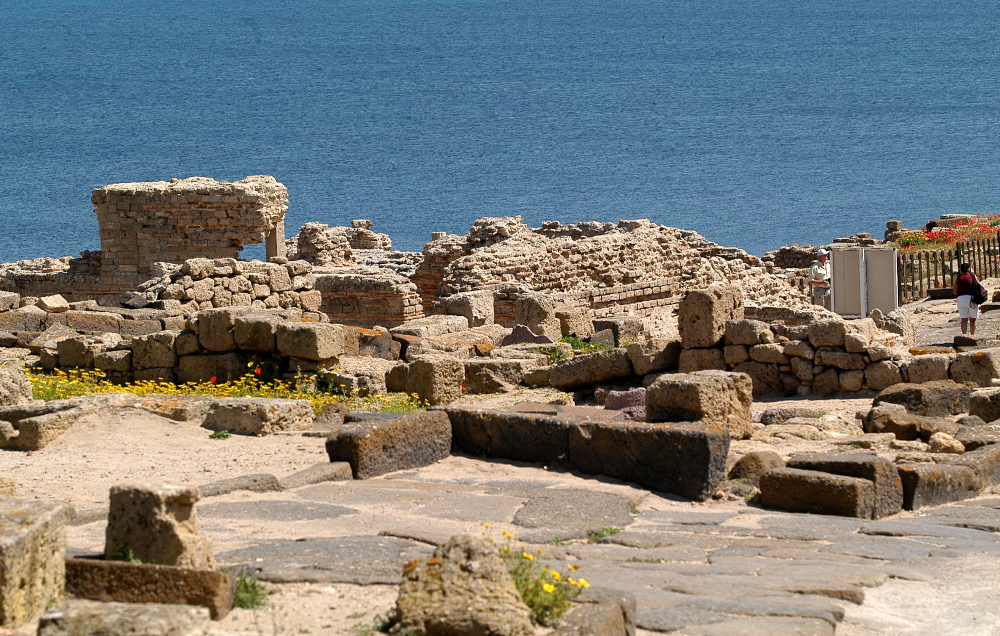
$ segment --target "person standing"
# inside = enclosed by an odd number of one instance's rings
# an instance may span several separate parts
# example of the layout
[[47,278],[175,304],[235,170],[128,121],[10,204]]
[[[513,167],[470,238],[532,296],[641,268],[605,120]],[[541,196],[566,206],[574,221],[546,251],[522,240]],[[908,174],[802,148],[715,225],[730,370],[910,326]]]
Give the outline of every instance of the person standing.
[[831,266],[829,262],[830,251],[825,249],[819,249],[817,253],[817,261],[813,262],[810,272],[809,284],[812,291],[812,299],[814,304],[822,306],[827,309],[831,309]]
[[960,276],[956,279],[953,291],[957,299],[957,307],[959,312],[961,333],[966,334],[968,330],[974,337],[976,330],[976,324],[978,316],[978,306],[972,302],[976,281],[975,275],[971,270],[969,262],[960,263]]

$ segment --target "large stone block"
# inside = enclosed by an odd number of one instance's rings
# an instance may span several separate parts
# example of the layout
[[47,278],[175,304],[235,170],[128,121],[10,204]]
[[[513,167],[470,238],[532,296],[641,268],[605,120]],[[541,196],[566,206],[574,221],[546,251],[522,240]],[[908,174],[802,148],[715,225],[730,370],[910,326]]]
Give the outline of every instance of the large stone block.
[[231,575],[213,570],[185,568],[153,564],[131,563],[126,561],[68,558],[66,562],[66,593],[76,599],[137,604],[150,603],[200,606],[208,609],[213,620],[220,620],[228,614],[232,606],[235,589],[235,580]]
[[172,368],[177,365],[178,358],[175,352],[175,342],[178,332],[164,331],[154,334],[133,338],[132,343],[133,356],[132,363],[134,369]]
[[37,636],[135,636],[139,635],[174,636],[203,636],[209,633],[210,613],[207,608],[155,603],[140,604],[78,600],[72,600],[44,615],[40,621]]
[[641,319],[633,317],[613,317],[593,320],[594,332],[599,332],[609,328],[612,332],[614,337],[614,345],[620,347],[626,347],[632,343],[641,341],[644,337],[644,327]]
[[953,464],[967,466],[976,473],[981,488],[992,486],[1000,484],[1000,444],[994,444],[970,451],[956,457]]
[[113,350],[95,354],[94,363],[94,368],[108,372],[130,372],[132,369],[132,360],[133,352],[129,350]]
[[980,485],[976,474],[970,467],[939,464],[916,464],[897,466],[903,489],[903,507],[907,510],[915,510],[928,505],[937,505],[965,499],[976,496]]
[[772,343],[774,338],[771,329],[767,323],[760,321],[743,319],[745,320],[740,320],[728,321],[725,326],[725,343],[728,345],[742,345],[751,346],[759,344]]
[[610,349],[573,357],[559,362],[550,369],[550,383],[552,387],[562,391],[570,391],[580,388],[633,376],[634,372],[627,349]]
[[944,381],[949,379],[949,369],[953,356],[945,354],[928,354],[913,357],[906,365],[904,369],[906,383],[917,384],[936,381]]
[[469,330],[469,320],[463,316],[455,315],[433,315],[422,318],[407,321],[402,325],[389,329],[393,336],[401,335],[425,338]]
[[783,351],[785,347],[781,344],[775,343],[770,344],[758,344],[750,347],[748,351],[750,358],[756,362],[761,363],[777,365],[788,364],[789,360]]
[[583,339],[587,339],[594,335],[595,331],[593,323],[585,310],[577,307],[561,306],[556,306],[556,317],[559,319],[562,336],[574,336]]
[[234,339],[237,347],[242,350],[273,353],[277,350],[277,335],[278,326],[284,319],[275,312],[259,311],[252,311],[235,316],[234,322]]
[[448,414],[442,411],[425,411],[388,420],[370,419],[346,423],[332,431],[326,443],[326,449],[331,462],[346,462],[350,464],[355,479],[366,479],[392,472],[426,466],[450,456],[452,441],[452,429]]
[[8,498],[0,498],[0,627],[16,628],[41,615],[51,601],[59,602],[63,597],[65,582],[65,525],[68,508],[56,503]]
[[515,304],[515,322],[520,325],[524,325],[535,334],[548,337],[554,342],[559,342],[562,336],[561,324],[559,319],[556,315],[556,304],[550,297],[540,294],[528,294],[518,298]]
[[214,381],[220,383],[236,380],[247,372],[248,355],[232,352],[223,354],[186,355],[179,358],[177,373],[177,381],[181,383],[194,382],[205,382]]
[[970,402],[971,390],[968,386],[947,380],[919,384],[899,383],[882,390],[874,399],[873,406],[885,403],[893,403],[903,405],[909,413],[927,416],[943,416],[970,412]]
[[725,371],[727,367],[723,350],[716,348],[696,349],[686,349],[682,350],[679,357],[677,370],[681,373],[691,373],[699,371],[714,370]]
[[789,468],[818,471],[850,477],[862,478],[871,481],[874,486],[874,516],[883,518],[898,513],[903,507],[903,490],[899,474],[894,465],[886,459],[873,455],[852,454],[836,455],[829,454],[811,455],[804,454],[791,457],[785,466]]
[[630,344],[627,349],[629,359],[636,375],[643,376],[653,372],[675,370],[677,369],[681,352],[681,344],[679,340],[659,338],[652,338],[644,341]]
[[869,364],[865,369],[865,378],[867,386],[870,390],[880,391],[891,386],[902,382],[902,376],[898,365],[890,360],[882,360]]
[[815,353],[814,364],[844,370],[863,370],[867,367],[864,357],[858,353],[849,353],[844,351],[830,350],[820,350]]
[[314,361],[327,360],[345,354],[345,334],[342,326],[327,323],[283,322],[278,325],[276,336],[277,349],[282,355]]
[[85,332],[94,332],[121,333],[121,326],[124,321],[121,315],[109,312],[83,311],[71,310],[59,317],[66,319],[66,324],[78,331]]
[[92,340],[89,336],[76,336],[62,339],[57,342],[57,353],[60,366],[67,367],[90,368],[94,367],[94,357],[96,352],[104,349],[91,346]]
[[970,420],[974,420],[979,418],[963,418],[958,422],[961,427],[954,436],[957,441],[961,443],[966,451],[971,451],[992,444],[1000,444],[1000,421],[995,421],[988,423],[981,422],[977,424],[970,424]]
[[465,369],[463,361],[447,355],[423,355],[415,358],[407,367],[406,387],[408,393],[416,393],[420,399],[431,405],[444,404],[458,399],[461,395],[465,380]]
[[0,368],[0,406],[25,404],[31,401],[33,397],[33,390],[29,379],[23,368],[19,366],[5,366]]
[[18,308],[20,303],[20,295],[17,293],[4,291],[0,291],[0,312],[6,312]]
[[601,474],[635,483],[645,488],[678,495],[700,501],[710,498],[726,475],[726,462],[729,446],[729,434],[725,427],[698,422],[666,425],[629,422],[589,422],[577,421],[569,432],[569,462],[571,466],[586,473]]
[[566,418],[526,413],[486,410],[460,409],[448,408],[447,412],[451,422],[454,447],[462,452],[477,456],[495,457],[530,462],[548,462],[568,457],[569,432],[571,425]]
[[295,400],[260,398],[218,398],[211,406],[202,426],[215,431],[227,430],[234,433],[259,436],[272,434],[283,431],[305,431],[311,429],[313,420],[313,410],[309,400]]
[[979,417],[985,422],[991,422],[1000,419],[1000,388],[990,388],[986,389],[977,389],[971,393],[968,403],[968,413]]
[[538,367],[536,360],[492,358],[477,358],[464,361],[465,373],[465,386],[468,393],[473,394],[502,393],[511,391],[521,382],[528,371]]
[[755,486],[759,485],[761,476],[769,470],[785,466],[785,461],[775,451],[753,451],[744,455],[733,465],[728,474],[728,478],[732,480],[742,480]]
[[844,339],[847,332],[847,326],[845,322],[838,320],[822,320],[810,322],[808,326],[808,337],[809,341],[813,347],[825,347],[836,348],[843,347],[845,343]]
[[680,302],[678,309],[678,325],[683,346],[687,348],[703,348],[714,347],[722,343],[727,321],[742,320],[744,316],[744,309],[742,293],[738,288],[730,286],[713,286],[708,288],[688,291]]
[[766,395],[781,394],[785,389],[776,365],[757,362],[747,361],[733,366],[732,371],[738,373],[744,373],[751,378],[753,396],[758,397]]
[[52,401],[40,407],[25,406],[23,411],[7,411],[0,413],[0,420],[9,421],[17,432],[17,436],[7,442],[7,447],[18,450],[35,451],[42,449],[71,427],[76,420],[95,411],[96,407],[79,405],[75,406],[68,401]]
[[110,506],[106,531],[105,558],[121,560],[134,557],[144,562],[198,569],[215,569],[215,559],[210,538],[199,535],[194,505],[200,498],[198,488],[166,485],[123,484],[110,488]]
[[863,478],[848,477],[824,472],[786,468],[775,468],[766,472],[760,479],[761,503],[765,506],[795,512],[805,512],[871,519],[875,509],[875,488],[873,482]]
[[530,614],[495,546],[479,538],[470,536],[456,536],[435,550],[432,558],[416,561],[405,568],[397,602],[400,633],[499,636],[530,636],[535,633]]
[[476,290],[478,291],[462,292],[442,299],[442,304],[447,314],[452,315],[463,316],[467,319],[469,327],[475,327],[485,325],[494,324],[494,293],[490,290]]
[[660,422],[702,421],[706,424],[723,426],[734,439],[748,438],[752,432],[752,404],[753,390],[751,378],[747,374],[716,371],[706,371],[689,374],[663,374],[647,387],[646,400],[647,422]]
[[950,372],[951,379],[956,382],[970,384],[983,387],[988,387],[992,385],[992,380],[1000,377],[1000,348],[989,348],[969,352],[959,353],[951,365]]
[[198,312],[194,317],[197,322],[198,333],[201,346],[208,351],[221,352],[237,350],[234,334],[235,319],[239,315],[246,312],[248,308],[227,307],[223,308],[210,309]]
[[12,310],[0,314],[0,330],[12,332],[41,332],[45,321],[48,315],[46,312],[32,305]]
[[915,415],[904,411],[886,410],[882,404],[871,410],[864,421],[864,429],[866,433],[892,433],[900,440],[909,441],[921,439],[927,442],[934,433],[943,432],[952,435],[958,432],[960,425],[946,418]]

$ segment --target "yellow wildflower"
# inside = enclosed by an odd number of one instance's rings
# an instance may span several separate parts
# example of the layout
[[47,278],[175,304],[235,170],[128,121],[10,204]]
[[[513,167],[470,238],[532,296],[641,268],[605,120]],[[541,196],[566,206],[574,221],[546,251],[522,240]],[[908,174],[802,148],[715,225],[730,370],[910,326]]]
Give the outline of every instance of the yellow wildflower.
[[550,594],[554,592],[556,588],[551,584],[547,583],[543,585],[543,589],[546,593],[550,593]]
[[512,539],[513,535],[509,532],[505,530],[501,532],[502,536],[508,539]]
[[553,570],[549,571],[549,572],[553,579],[558,582],[561,581],[561,576],[558,571]]
[[589,588],[590,586],[586,579],[582,578],[580,580],[579,578],[579,583],[580,587],[585,588]]
[[532,561],[535,559],[534,555],[530,554],[531,553],[524,552],[521,556],[527,560]]
[[568,564],[567,566],[569,570],[574,572],[578,570],[579,569],[578,566],[576,566],[572,564]]

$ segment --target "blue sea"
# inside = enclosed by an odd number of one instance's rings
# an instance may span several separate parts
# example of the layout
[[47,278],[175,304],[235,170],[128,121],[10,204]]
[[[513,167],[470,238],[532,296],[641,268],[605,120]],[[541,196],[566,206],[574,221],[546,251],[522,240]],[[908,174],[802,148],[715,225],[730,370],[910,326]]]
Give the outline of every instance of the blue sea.
[[367,217],[401,249],[419,250],[435,230],[464,234],[478,216],[520,214],[529,222],[640,219],[699,231],[712,240],[756,253],[794,242],[817,244],[862,230],[880,236],[889,217],[913,227],[943,212],[997,212],[1000,201],[1000,3],[971,1],[687,0],[330,0],[211,2],[200,0],[0,0],[0,261],[74,254],[100,245],[89,192],[103,184],[201,175],[234,181],[250,174],[271,174],[290,188],[289,236],[306,220],[338,224]]

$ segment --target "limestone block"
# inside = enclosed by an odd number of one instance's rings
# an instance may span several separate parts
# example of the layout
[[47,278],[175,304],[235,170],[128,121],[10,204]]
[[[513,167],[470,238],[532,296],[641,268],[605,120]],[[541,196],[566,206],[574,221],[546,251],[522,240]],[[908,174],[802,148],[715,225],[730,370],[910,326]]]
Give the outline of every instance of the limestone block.
[[0,370],[0,406],[25,404],[33,400],[33,393],[30,381],[22,367],[18,366],[2,366]]
[[490,290],[479,290],[468,292],[462,292],[442,299],[442,304],[447,314],[452,315],[464,316],[468,321],[470,327],[494,324],[494,293]]
[[726,345],[723,350],[724,354],[724,360],[727,366],[735,365],[749,360],[749,351],[746,345]]
[[6,312],[15,309],[19,307],[21,299],[19,294],[12,292],[4,291],[0,291],[0,312]]
[[220,352],[232,351],[237,349],[234,333],[235,320],[237,316],[250,310],[246,308],[218,308],[199,311],[194,317],[197,321],[200,346],[209,351]]
[[989,348],[958,354],[952,364],[950,370],[951,379],[957,382],[970,384],[983,387],[991,387],[993,379],[1000,377],[1000,348]]
[[65,526],[67,515],[67,506],[50,502],[7,498],[0,498],[0,627],[16,628],[41,615],[51,600],[58,602],[62,599],[65,582]]
[[132,365],[134,369],[172,368],[176,366],[178,358],[175,349],[175,341],[178,334],[172,331],[165,331],[132,339]]
[[747,438],[752,434],[752,414],[751,409],[753,393],[752,381],[747,374],[719,371],[705,371],[687,374],[664,374],[647,387],[646,400],[647,422],[702,421],[707,424],[723,426],[735,440]]
[[282,321],[282,317],[273,312],[263,311],[251,311],[237,315],[234,319],[233,335],[236,345],[240,350],[264,352],[277,352],[277,334],[278,326]]
[[224,430],[239,434],[260,436],[273,434],[282,431],[303,431],[312,429],[313,411],[309,400],[296,400],[261,398],[218,398],[210,407],[203,424],[205,428],[218,431]]
[[947,433],[941,432],[932,434],[928,441],[928,452],[934,453],[957,454],[965,453],[965,448],[963,444]]
[[940,432],[956,434],[962,426],[945,418],[923,416],[892,410],[886,410],[884,404],[875,407],[870,411],[864,422],[864,429],[866,433],[893,433],[898,440],[910,441],[920,439],[926,441],[935,433]]
[[823,395],[833,393],[840,391],[839,375],[836,369],[828,369],[814,376],[812,387],[812,392],[816,394]]
[[144,562],[200,569],[215,570],[215,559],[210,538],[199,535],[194,504],[201,498],[197,488],[170,485],[127,483],[110,488],[110,506],[106,531],[105,558],[109,560],[132,556]]
[[848,353],[866,353],[871,340],[861,333],[846,333],[845,338],[844,347]]
[[423,355],[415,358],[407,367],[407,374],[406,385],[408,393],[416,393],[420,399],[431,405],[443,404],[454,401],[461,396],[465,378],[465,369],[462,361],[448,355]]
[[403,324],[389,330],[394,336],[403,335],[424,338],[469,330],[468,319],[463,316],[449,315],[433,315],[427,317],[410,320]]
[[75,599],[136,604],[151,603],[177,605],[192,605],[207,608],[213,620],[220,620],[227,615],[232,607],[235,588],[234,577],[223,572],[152,564],[132,563],[123,561],[70,558],[66,560],[66,593]]
[[612,332],[614,337],[614,346],[625,347],[632,343],[638,342],[644,339],[644,327],[641,319],[633,317],[610,317],[612,318],[596,319],[593,321],[594,331],[599,332],[609,328]]
[[902,382],[902,376],[898,366],[890,360],[883,360],[878,362],[874,362],[868,365],[865,369],[865,376],[867,385],[870,390],[875,390],[880,391],[893,385]]
[[345,353],[345,336],[343,328],[339,325],[325,323],[289,322],[281,322],[277,328],[276,339],[277,349],[282,355],[316,361],[332,359]]
[[796,340],[792,340],[784,345],[783,353],[787,356],[801,358],[807,360],[813,360],[815,355],[815,350],[808,342]]
[[845,322],[838,320],[822,320],[810,322],[808,326],[808,337],[810,344],[814,347],[827,347],[836,348],[843,347],[845,343],[844,339],[847,332],[847,326]]
[[725,334],[725,326],[728,321],[742,320],[744,315],[742,292],[738,288],[729,286],[715,286],[704,289],[688,291],[678,306],[678,325],[683,346],[687,348],[697,348],[714,347],[720,344]]
[[[784,385],[780,377],[777,365],[752,361],[747,361],[733,366],[732,371],[738,373],[743,373],[749,376],[752,382],[753,392],[754,397],[783,393]],[[756,345],[760,346],[770,346],[768,345]]]
[[180,271],[195,281],[205,279],[212,276],[215,270],[215,265],[213,260],[204,258],[187,259],[182,265]]
[[179,334],[175,340],[175,351],[179,357],[198,353],[201,349],[198,334],[188,331],[184,331]]
[[521,344],[556,344],[549,336],[535,334],[527,326],[518,324],[501,340],[501,346],[506,347]]
[[316,290],[299,291],[299,303],[304,312],[318,312],[323,302],[322,293]]
[[511,576],[493,545],[473,536],[457,536],[435,550],[432,558],[419,561],[405,569],[397,601],[400,633],[480,634],[486,636],[530,636],[535,633],[530,617],[530,612],[518,593]]
[[82,600],[70,600],[62,606],[45,613],[39,623],[37,636],[131,636],[141,634],[154,634],[158,636],[204,636],[210,633],[210,614],[208,608],[156,603],[139,604]]
[[986,389],[977,389],[971,392],[968,405],[968,411],[970,415],[978,416],[985,422],[991,422],[1000,419],[1000,388],[988,388]]
[[355,479],[367,479],[392,472],[426,466],[448,457],[451,453],[452,431],[448,415],[442,411],[425,411],[388,419],[367,419],[346,423],[332,431],[326,442],[326,449],[331,462],[349,462]]
[[636,375],[644,376],[650,373],[677,369],[681,350],[681,344],[679,340],[659,338],[653,338],[630,344],[627,349],[629,359]]
[[646,389],[642,387],[620,391],[614,390],[609,391],[604,403],[605,409],[620,411],[624,414],[626,419],[633,421],[643,422],[646,420],[645,411],[645,397]]
[[210,278],[205,278],[194,282],[191,291],[191,299],[201,303],[209,301],[214,297],[215,289],[214,280]]
[[181,383],[194,382],[203,382],[214,381],[220,383],[235,380],[245,374],[247,370],[248,357],[243,354],[232,352],[223,354],[208,354],[180,356],[177,370],[177,381]]
[[579,308],[562,305],[556,305],[556,317],[559,319],[562,336],[574,336],[584,340],[589,338],[594,335],[595,331],[593,322],[588,316],[586,311]]
[[94,364],[95,349],[90,346],[91,340],[88,336],[78,336],[61,339],[57,344],[57,352],[60,365],[66,367],[93,368]]
[[949,380],[949,369],[954,356],[946,354],[926,354],[912,357],[904,367],[903,373],[907,383],[918,384],[927,382]]
[[605,382],[630,377],[635,374],[626,349],[611,349],[573,357],[560,361],[550,369],[549,377],[551,386],[562,391],[568,391]]
[[883,316],[878,310],[872,310],[872,317],[875,323],[879,328],[889,332],[897,334],[899,337],[896,346],[911,347],[916,344],[916,330],[911,320],[906,312],[901,309],[897,309]]
[[513,390],[523,379],[527,372],[539,366],[535,360],[522,359],[482,358],[477,358],[464,361],[465,373],[465,386],[468,393],[473,394],[504,393]]
[[974,450],[992,444],[1000,444],[1000,422],[995,421],[988,423],[983,422],[980,418],[973,416],[958,419],[958,424],[962,427],[954,435],[955,439],[962,443],[966,451]]
[[761,502],[764,506],[791,511],[845,516],[869,519],[873,516],[875,505],[875,488],[873,482],[866,479],[837,475],[824,472],[786,468],[775,468],[766,472],[760,479]]
[[773,334],[768,324],[760,321],[743,319],[739,320],[727,321],[725,328],[725,343],[729,345],[742,345],[751,346],[764,343],[769,343],[773,342]]
[[836,350],[822,350],[817,351],[813,364],[845,370],[864,370],[866,366],[865,358],[860,354]]
[[761,476],[769,470],[785,466],[785,461],[775,451],[752,451],[742,456],[729,471],[728,478],[732,480],[742,480],[755,486],[759,485]]
[[749,352],[750,358],[756,362],[768,364],[787,364],[789,360],[784,353],[784,346],[781,344],[774,343],[770,344],[758,344],[750,347]]
[[69,304],[62,295],[57,294],[55,295],[41,297],[36,304],[36,307],[48,313],[63,313],[70,310]]
[[864,381],[864,373],[860,370],[852,370],[850,371],[841,371],[839,374],[839,379],[841,390],[851,392],[861,391]]
[[684,349],[679,356],[678,369],[679,373],[690,373],[707,370],[718,370],[722,371],[726,370],[726,365],[723,350],[715,348],[709,348],[707,349]]
[[969,412],[975,415],[970,409],[971,390],[968,386],[945,380],[919,384],[899,383],[882,390],[873,401],[873,407],[885,403],[901,404],[909,413],[928,416],[943,416]]
[[939,464],[915,464],[897,466],[903,489],[903,508],[907,510],[917,510],[924,506],[937,505],[962,500],[976,496],[980,486],[976,473],[970,467]]
[[11,310],[0,314],[0,330],[15,332],[41,332],[44,323],[48,315],[47,313],[33,305]]
[[872,482],[874,489],[874,516],[883,518],[897,513],[902,509],[903,501],[902,483],[895,465],[887,459],[873,455],[861,454],[802,454],[792,456],[786,464],[788,468],[805,470],[820,471],[850,477],[862,478]]
[[517,324],[525,326],[535,334],[548,337],[554,342],[558,342],[562,338],[561,324],[556,314],[556,304],[550,297],[540,294],[530,294],[519,297],[515,304],[515,320]]

